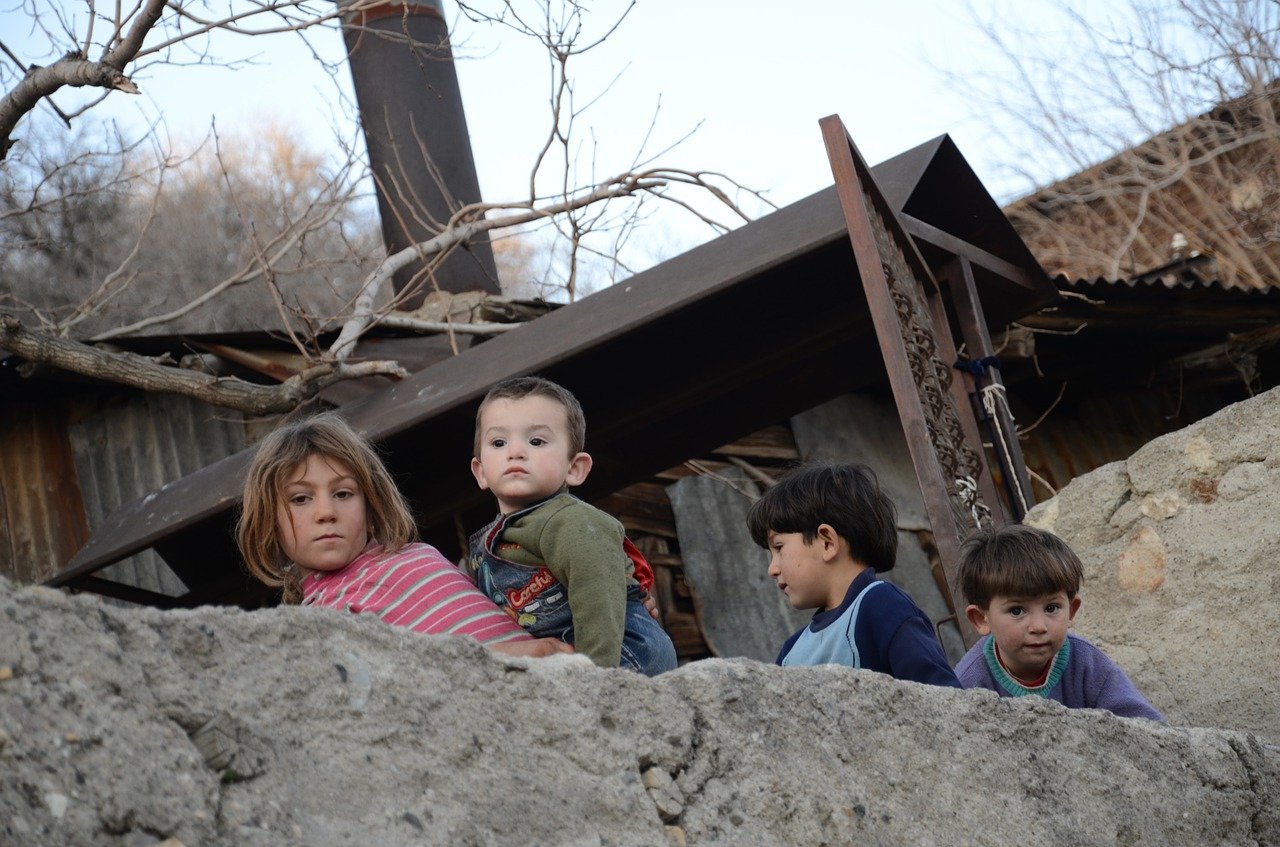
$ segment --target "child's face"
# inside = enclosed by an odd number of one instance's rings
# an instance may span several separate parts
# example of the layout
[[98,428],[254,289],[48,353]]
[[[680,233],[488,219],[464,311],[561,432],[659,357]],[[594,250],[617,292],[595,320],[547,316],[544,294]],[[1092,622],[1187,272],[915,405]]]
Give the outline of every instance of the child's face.
[[787,597],[791,606],[796,609],[833,608],[842,601],[847,585],[840,586],[833,584],[834,572],[827,554],[833,544],[820,530],[812,541],[806,542],[802,533],[783,533],[769,532],[766,539],[770,553],[769,575]]
[[481,489],[493,491],[502,514],[511,513],[548,497],[560,490],[566,483],[571,486],[584,481],[591,467],[591,457],[585,453],[570,454],[567,413],[563,406],[553,399],[536,395],[515,399],[503,398],[490,401],[482,411],[480,423],[480,455],[471,462],[472,471]]
[[342,462],[313,454],[287,475],[277,516],[280,543],[290,560],[306,570],[331,571],[343,567],[357,557],[368,543],[367,514],[365,499],[351,470]]
[[1014,676],[1028,680],[1036,678],[1060,649],[1080,605],[1080,598],[1069,598],[1065,591],[1030,598],[1017,598],[1001,595],[993,596],[986,611],[974,605],[967,606],[967,612],[979,635],[993,634],[1003,663]]

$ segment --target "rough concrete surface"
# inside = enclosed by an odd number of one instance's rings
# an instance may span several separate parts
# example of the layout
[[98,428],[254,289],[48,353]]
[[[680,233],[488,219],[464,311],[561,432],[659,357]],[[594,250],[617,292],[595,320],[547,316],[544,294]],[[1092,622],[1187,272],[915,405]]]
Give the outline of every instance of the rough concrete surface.
[[1036,506],[1027,521],[1052,530],[1072,546],[1085,564],[1084,602],[1075,626],[1121,664],[1139,688],[1175,724],[1225,727],[1253,732],[1273,744],[1280,744],[1280,531],[1280,393],[1280,388],[1230,407],[1187,428],[1152,441],[1124,462],[1112,463],[1073,481],[1054,499]]
[[1280,751],[1243,732],[1173,728],[1092,711],[1068,711],[1051,702],[1000,700],[990,693],[935,689],[846,668],[783,669],[747,660],[699,662],[652,680],[620,670],[599,670],[582,657],[502,661],[467,640],[421,636],[326,610],[289,608],[250,613],[210,608],[180,612],[125,610],[39,588],[16,589],[0,579],[0,843],[17,845],[290,844],[586,845],[1057,844],[1280,844]]

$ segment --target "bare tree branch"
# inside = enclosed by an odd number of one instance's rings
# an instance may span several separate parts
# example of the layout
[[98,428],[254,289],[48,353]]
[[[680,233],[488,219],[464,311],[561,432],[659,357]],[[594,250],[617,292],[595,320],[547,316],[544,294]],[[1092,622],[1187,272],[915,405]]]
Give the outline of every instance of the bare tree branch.
[[139,90],[130,79],[117,69],[100,62],[92,62],[76,54],[70,54],[49,67],[35,67],[28,71],[23,80],[0,100],[0,160],[6,156],[11,146],[11,134],[18,121],[35,107],[41,99],[67,86],[78,87],[97,87],[137,94]]
[[328,386],[344,380],[371,375],[384,375],[402,379],[409,374],[396,363],[379,361],[351,364],[336,362],[318,363],[277,385],[263,386],[237,379],[217,377],[197,371],[177,368],[131,352],[114,352],[24,328],[17,319],[9,315],[0,315],[0,345],[31,362],[46,364],[86,376],[110,381],[147,391],[174,393],[258,416],[287,412]]
[[[657,107],[640,143],[616,165],[601,166],[582,115],[610,91],[612,81],[581,91],[571,73],[574,57],[602,47],[635,3],[597,27],[587,27],[589,6],[579,0],[544,0],[535,6],[496,0],[492,15],[465,0],[457,4],[466,19],[497,24],[543,44],[550,67],[550,124],[530,167],[529,197],[508,203],[450,204],[450,220],[432,221],[419,201],[420,187],[384,174],[379,185],[405,200],[404,220],[422,220],[439,234],[379,261],[358,237],[349,237],[361,167],[352,156],[318,185],[319,168],[286,176],[306,190],[283,192],[279,203],[251,172],[237,173],[217,155],[216,180],[195,153],[170,178],[167,145],[156,141],[152,168],[128,165],[136,155],[121,139],[116,174],[74,156],[50,167],[25,144],[4,165],[25,159],[23,178],[0,190],[0,272],[49,291],[49,299],[1,293],[6,303],[31,302],[44,330],[28,329],[17,317],[6,316],[0,346],[27,359],[150,390],[174,391],[256,414],[292,404],[341,379],[371,373],[400,374],[391,363],[348,364],[358,339],[374,325],[447,334],[457,352],[457,335],[493,335],[518,326],[447,314],[439,321],[392,312],[414,289],[386,296],[386,282],[398,271],[416,263],[412,286],[434,286],[435,270],[451,252],[492,231],[532,228],[561,239],[547,251],[547,280],[572,300],[590,291],[604,262],[612,279],[629,268],[620,253],[654,201],[674,204],[717,233],[748,217],[736,200],[762,197],[718,173],[661,168],[650,145],[669,151],[655,136]],[[0,102],[0,160],[12,150],[15,129],[43,101],[67,87],[138,93],[133,79],[162,65],[236,65],[253,60],[213,52],[215,33],[255,36],[312,32],[318,27],[361,26],[352,15],[383,0],[220,0],[219,4],[139,0],[107,6],[16,0],[48,47],[39,59],[48,66],[0,67],[6,91]],[[65,337],[73,330],[92,341],[121,340],[164,326],[166,331],[215,317],[227,291],[253,283],[238,296],[253,294],[272,331],[288,334],[310,368],[276,388],[188,372]],[[211,212],[182,231],[173,221],[203,201]],[[446,181],[414,128],[416,146],[434,180]],[[57,112],[67,125],[98,100]],[[414,43],[407,32],[367,31],[370,36]],[[316,338],[333,327],[340,331],[326,352]],[[317,288],[334,296],[318,309],[311,298]],[[163,128],[151,127],[151,138],[162,138]]]
[[406,329],[421,332],[439,333],[446,332],[467,335],[477,335],[481,336],[501,334],[521,327],[524,323],[458,323],[450,321],[436,321],[420,319],[400,314],[389,314],[377,318],[377,326],[398,329]]
[[[422,258],[466,242],[484,232],[517,227],[595,205],[611,199],[642,193],[656,193],[675,182],[702,184],[708,175],[695,172],[663,169],[619,175],[587,191],[538,206],[525,202],[506,204],[473,204],[458,211],[444,231],[432,239],[413,245],[387,257],[366,280],[356,300],[352,316],[344,323],[338,337],[329,348],[329,355],[340,360],[350,355],[356,341],[376,320],[374,304],[383,287],[398,270]],[[477,218],[483,212],[502,209],[520,209],[509,214],[495,217]],[[730,202],[730,206],[739,216],[744,213]],[[728,197],[722,191],[719,195],[727,201]]]
[[986,32],[1014,72],[993,75],[986,95],[1005,115],[1017,116],[1006,138],[1023,138],[1016,148],[1034,151],[1024,173],[1047,161],[1075,167],[1076,173],[1030,193],[1006,208],[1011,221],[1048,271],[1080,278],[1133,276],[1190,256],[1211,255],[1219,281],[1228,286],[1267,287],[1280,277],[1280,4],[1221,0],[1130,0],[1110,7],[1108,16],[1086,18],[1079,5],[1065,5],[1070,57],[1038,49],[1001,20],[988,23]]

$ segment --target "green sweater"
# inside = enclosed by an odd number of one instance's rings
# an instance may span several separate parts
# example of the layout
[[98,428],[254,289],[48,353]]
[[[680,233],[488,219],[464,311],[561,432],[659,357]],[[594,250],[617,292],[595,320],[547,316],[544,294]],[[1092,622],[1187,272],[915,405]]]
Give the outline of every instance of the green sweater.
[[606,513],[566,493],[561,493],[544,502],[531,512],[508,525],[502,536],[501,557],[518,564],[532,566],[545,565],[565,588],[573,621],[577,651],[586,655],[598,666],[612,668],[620,666],[628,587],[634,583],[633,566],[623,549],[624,529],[620,522]]

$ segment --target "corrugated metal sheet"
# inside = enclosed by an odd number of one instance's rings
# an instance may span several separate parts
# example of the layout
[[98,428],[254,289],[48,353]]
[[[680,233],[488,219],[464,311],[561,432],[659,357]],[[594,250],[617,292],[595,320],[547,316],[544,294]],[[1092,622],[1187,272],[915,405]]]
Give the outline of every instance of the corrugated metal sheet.
[[85,542],[89,535],[66,429],[67,412],[61,402],[34,404],[9,402],[0,411],[0,572],[20,582],[36,582],[52,576]]
[[[1180,429],[1222,408],[1222,401],[1211,392],[1184,395],[1180,401],[1161,391],[1147,391],[1082,401],[1071,414],[1054,411],[1021,442],[1027,467],[1058,491],[1074,478],[1110,462],[1126,459],[1138,449],[1158,436]],[[1032,478],[1037,500],[1043,501],[1051,496],[1042,483]]]
[[1079,293],[1095,292],[1101,289],[1123,287],[1131,289],[1160,287],[1171,290],[1214,289],[1244,295],[1251,294],[1264,295],[1280,285],[1280,280],[1272,280],[1263,286],[1250,286],[1229,283],[1221,278],[1217,262],[1211,255],[1194,254],[1183,258],[1176,259],[1162,266],[1121,278],[1098,277],[1080,278],[1061,273],[1053,277],[1054,284],[1061,291],[1073,291]]
[[[189,399],[170,395],[151,395],[107,398],[70,425],[69,437],[89,527],[94,530],[116,508],[244,448],[245,442],[243,417],[238,413],[216,409]],[[102,577],[175,597],[186,592],[185,586],[156,553],[149,550],[103,570]]]

